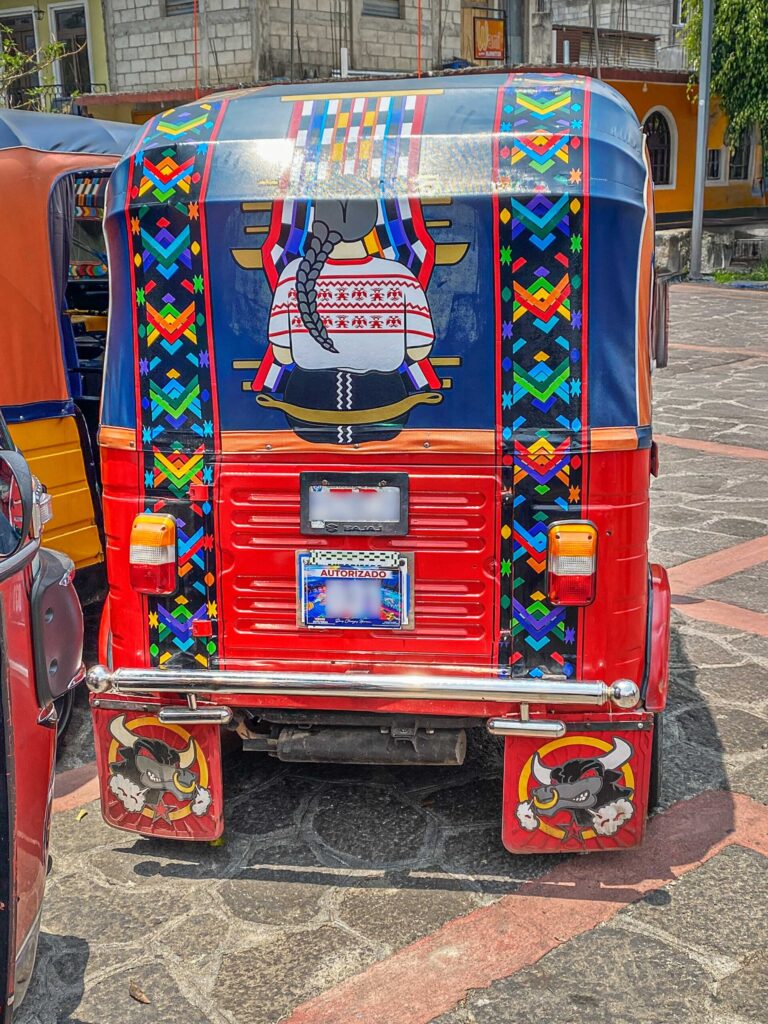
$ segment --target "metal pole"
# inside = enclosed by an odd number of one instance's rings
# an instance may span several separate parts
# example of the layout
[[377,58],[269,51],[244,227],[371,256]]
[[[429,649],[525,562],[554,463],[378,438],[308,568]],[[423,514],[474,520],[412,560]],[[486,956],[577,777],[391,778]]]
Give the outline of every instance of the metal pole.
[[592,0],[591,5],[591,17],[593,30],[594,50],[594,54],[596,70],[596,75],[599,80],[602,77],[598,22],[596,0]]
[[709,121],[709,110],[711,67],[711,54],[713,30],[714,0],[703,0],[702,11],[702,32],[700,56],[695,176],[691,235],[690,278],[694,280],[701,280],[703,220]]
[[294,26],[295,0],[291,0],[290,7],[290,62],[289,79],[292,83],[294,80]]

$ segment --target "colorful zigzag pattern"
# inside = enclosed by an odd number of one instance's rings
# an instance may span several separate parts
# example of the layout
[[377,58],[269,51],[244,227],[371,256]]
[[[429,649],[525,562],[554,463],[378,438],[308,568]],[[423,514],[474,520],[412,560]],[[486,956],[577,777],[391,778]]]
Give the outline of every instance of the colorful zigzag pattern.
[[172,596],[148,599],[149,649],[152,663],[160,666],[180,657],[206,667],[218,652],[217,589],[212,498],[214,417],[212,402],[212,345],[206,309],[207,268],[202,258],[202,229],[198,213],[210,147],[200,144],[212,139],[223,112],[223,101],[210,101],[161,114],[151,124],[133,163],[129,208],[136,292],[136,327],[139,349],[139,416],[144,454],[144,481],[146,509],[173,513],[177,526],[178,589]]
[[578,617],[574,610],[550,606],[546,595],[546,551],[550,523],[580,510],[582,460],[578,453],[581,425],[581,377],[583,265],[582,250],[583,91],[565,79],[556,84],[506,86],[502,98],[495,157],[495,175],[499,191],[494,200],[499,240],[498,328],[501,344],[501,434],[504,501],[501,526],[501,623],[500,663],[529,674],[560,673],[570,676],[575,670]]

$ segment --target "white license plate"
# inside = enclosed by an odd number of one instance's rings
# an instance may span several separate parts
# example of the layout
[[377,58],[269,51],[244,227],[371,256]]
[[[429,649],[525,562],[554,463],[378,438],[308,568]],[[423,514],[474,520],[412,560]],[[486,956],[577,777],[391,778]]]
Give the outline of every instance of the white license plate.
[[402,535],[407,533],[407,509],[408,481],[407,474],[391,474],[385,475],[362,473],[337,474],[303,473],[301,477],[301,516],[302,532],[306,534],[365,534]]

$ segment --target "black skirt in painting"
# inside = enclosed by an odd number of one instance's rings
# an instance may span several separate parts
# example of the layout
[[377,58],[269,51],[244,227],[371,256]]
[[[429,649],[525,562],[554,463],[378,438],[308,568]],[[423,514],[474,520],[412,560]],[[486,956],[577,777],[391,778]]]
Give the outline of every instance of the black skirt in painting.
[[385,373],[372,371],[362,374],[341,370],[305,370],[297,367],[292,370],[284,392],[284,402],[307,410],[306,420],[286,414],[289,423],[299,437],[314,443],[351,444],[377,440],[384,441],[396,437],[408,421],[408,412],[389,420],[371,423],[320,423],[310,422],[313,411],[360,412],[393,405],[404,400],[408,393],[400,372]]

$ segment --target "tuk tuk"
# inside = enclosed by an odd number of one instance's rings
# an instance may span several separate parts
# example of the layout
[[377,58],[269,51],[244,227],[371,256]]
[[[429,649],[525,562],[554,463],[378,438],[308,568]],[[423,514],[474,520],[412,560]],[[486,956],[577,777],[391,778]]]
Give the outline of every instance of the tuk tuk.
[[97,464],[94,460],[108,300],[108,285],[102,229],[103,201],[109,171],[137,133],[135,126],[96,121],[89,118],[15,110],[0,110],[0,212],[4,240],[0,252],[0,293],[3,315],[3,371],[0,375],[0,404],[15,442],[52,495],[54,516],[46,539],[71,557],[77,568],[77,586],[84,602],[102,595],[106,587]]
[[109,582],[99,664],[89,672],[103,815],[116,828],[162,837],[210,841],[223,831],[221,728],[233,729],[245,747],[290,762],[461,765],[470,728],[486,729],[504,743],[502,842],[517,853],[621,849],[638,845],[659,786],[661,720],[667,685],[669,590],[665,571],[647,560],[649,484],[657,465],[651,430],[654,224],[651,175],[642,131],[626,100],[599,81],[570,75],[472,74],[413,80],[281,86],[214,96],[158,115],[112,175],[105,218],[112,292],[100,437]]

